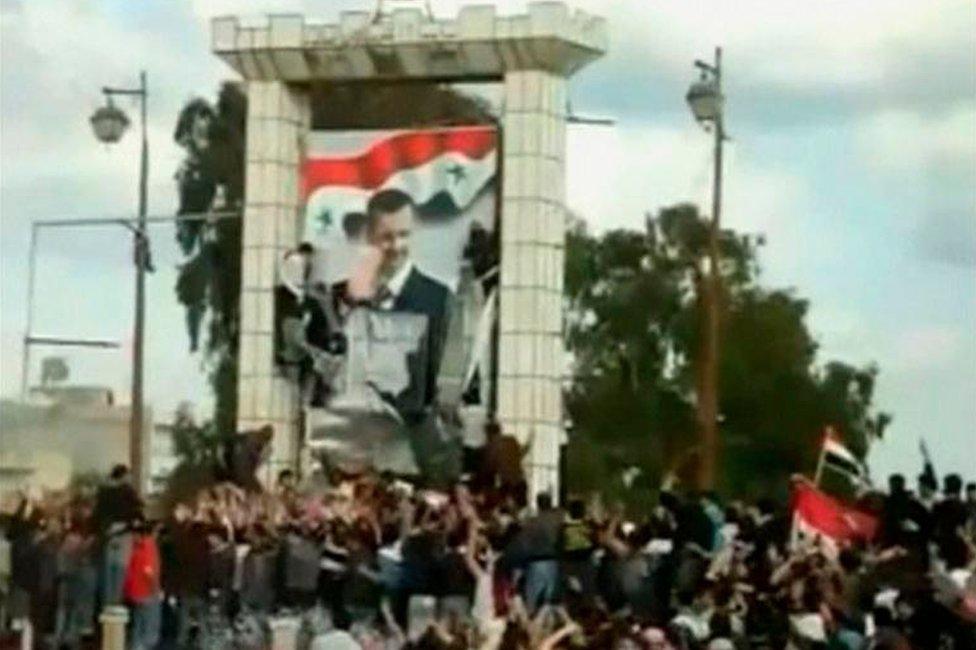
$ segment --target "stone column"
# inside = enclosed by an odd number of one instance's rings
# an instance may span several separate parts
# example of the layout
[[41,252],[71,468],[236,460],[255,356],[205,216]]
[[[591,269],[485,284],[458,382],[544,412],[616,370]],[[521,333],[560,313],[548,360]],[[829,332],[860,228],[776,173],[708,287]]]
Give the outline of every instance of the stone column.
[[129,617],[127,609],[121,606],[112,606],[105,609],[98,619],[102,625],[102,639],[101,646],[102,650],[126,650],[126,627]]
[[562,339],[562,298],[565,233],[564,178],[566,79],[542,70],[517,70],[504,73],[502,220],[499,364],[498,371],[498,416],[504,432],[533,443],[525,463],[531,496],[549,490],[554,497],[558,494],[559,447],[563,438],[562,381],[564,354]]
[[273,358],[274,294],[278,260],[283,252],[297,245],[301,205],[299,166],[310,121],[307,90],[278,81],[252,81],[247,82],[248,108],[246,143],[246,189],[243,231],[241,317],[238,398],[238,431],[271,424],[274,428],[272,457],[262,471],[261,478],[270,482],[283,467],[295,467],[298,457],[298,438],[300,413],[297,386],[277,374]]

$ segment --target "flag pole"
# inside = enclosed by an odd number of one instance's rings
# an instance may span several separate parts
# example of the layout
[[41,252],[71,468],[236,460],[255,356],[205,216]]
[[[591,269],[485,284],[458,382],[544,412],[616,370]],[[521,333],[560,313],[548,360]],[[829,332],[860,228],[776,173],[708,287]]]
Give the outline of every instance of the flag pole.
[[825,442],[827,437],[831,436],[832,431],[832,427],[826,426],[824,432],[824,436],[821,441],[819,454],[814,477],[814,485],[819,488],[823,472],[825,460],[826,448]]

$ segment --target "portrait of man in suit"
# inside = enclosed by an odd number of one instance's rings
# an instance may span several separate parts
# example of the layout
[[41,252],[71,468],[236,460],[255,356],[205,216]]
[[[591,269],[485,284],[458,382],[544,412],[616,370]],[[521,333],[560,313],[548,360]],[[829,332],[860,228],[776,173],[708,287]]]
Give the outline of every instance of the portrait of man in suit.
[[365,244],[361,258],[355,263],[348,279],[335,285],[335,296],[343,307],[367,306],[374,310],[421,315],[427,318],[426,353],[422,369],[416,365],[421,359],[408,360],[412,375],[421,378],[419,386],[412,382],[409,391],[411,400],[428,407],[435,397],[437,377],[450,318],[451,291],[446,285],[423,272],[411,255],[410,245],[416,219],[416,208],[410,196],[399,189],[383,189],[374,194],[367,203],[364,225]]

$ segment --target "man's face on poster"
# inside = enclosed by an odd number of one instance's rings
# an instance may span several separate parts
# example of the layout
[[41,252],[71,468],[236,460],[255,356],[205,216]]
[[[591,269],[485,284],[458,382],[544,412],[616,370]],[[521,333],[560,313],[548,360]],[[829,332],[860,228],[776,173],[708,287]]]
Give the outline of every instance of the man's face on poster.
[[409,244],[413,226],[414,210],[412,205],[408,204],[395,211],[377,215],[368,232],[368,243],[380,250],[382,257],[380,271],[382,275],[387,276],[392,275],[406,263],[409,258]]

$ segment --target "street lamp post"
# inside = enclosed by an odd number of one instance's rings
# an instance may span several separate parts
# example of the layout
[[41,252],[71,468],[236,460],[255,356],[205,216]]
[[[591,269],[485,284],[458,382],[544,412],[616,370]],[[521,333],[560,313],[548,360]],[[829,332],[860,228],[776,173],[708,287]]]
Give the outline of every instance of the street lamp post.
[[129,96],[138,98],[140,106],[141,146],[138,205],[138,221],[133,230],[135,274],[135,306],[132,363],[130,423],[130,467],[135,487],[141,493],[143,485],[143,365],[145,298],[145,273],[151,269],[146,225],[147,207],[148,157],[148,144],[146,118],[147,108],[147,89],[146,72],[141,71],[139,88],[119,88],[103,87],[102,91],[106,98],[106,105],[98,109],[90,119],[96,138],[107,145],[116,142],[121,138],[129,123],[127,116],[112,103],[113,96]]
[[710,489],[714,487],[720,442],[718,434],[719,403],[720,313],[722,294],[722,282],[719,266],[719,240],[722,190],[722,170],[723,144],[726,139],[723,115],[724,98],[721,85],[721,48],[717,46],[713,64],[696,60],[695,65],[701,72],[701,78],[690,87],[686,98],[697,121],[714,133],[714,163],[711,219],[709,225],[707,247],[709,270],[702,284],[702,333],[697,385],[696,421],[699,431],[701,446],[701,460],[698,479],[701,488]]

